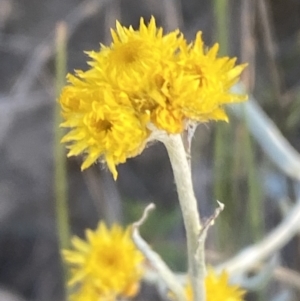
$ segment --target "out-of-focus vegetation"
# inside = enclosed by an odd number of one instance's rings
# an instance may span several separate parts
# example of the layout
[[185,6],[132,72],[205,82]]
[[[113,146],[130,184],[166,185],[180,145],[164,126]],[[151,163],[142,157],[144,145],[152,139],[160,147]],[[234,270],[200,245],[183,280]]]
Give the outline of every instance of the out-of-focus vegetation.
[[[239,62],[248,62],[249,66],[243,77],[244,86],[296,150],[300,150],[300,2],[295,0],[280,1],[222,0],[207,1],[131,0],[50,0],[0,0],[0,220],[0,301],[19,300],[63,300],[63,277],[56,231],[54,183],[55,179],[53,117],[55,102],[55,33],[58,22],[65,21],[67,36],[67,71],[87,68],[85,50],[99,49],[99,43],[109,43],[109,28],[114,27],[116,19],[121,20],[123,24],[137,26],[142,15],[147,21],[152,14],[166,31],[179,27],[191,40],[198,30],[202,30],[207,46],[219,40],[222,53],[237,56]],[[209,217],[216,206],[216,197],[226,205],[225,210],[209,233],[207,244],[207,261],[212,264],[221,263],[248,245],[259,241],[280,222],[299,197],[297,181],[279,169],[249,132],[247,123],[232,115],[230,124],[219,124],[218,129],[213,122],[199,126],[193,141],[192,160],[195,191],[203,213]],[[154,144],[141,155],[120,166],[118,182],[114,182],[108,172],[97,165],[81,174],[79,159],[67,159],[67,172],[69,212],[72,232],[82,236],[85,228],[95,227],[99,219],[129,223],[139,218],[146,204],[153,201],[158,207],[142,229],[144,237],[165,259],[171,267],[180,271],[185,269],[185,240],[172,173],[165,150],[160,144]],[[264,285],[254,285],[246,281],[253,291],[248,295],[248,300],[300,300],[300,261],[299,238],[297,234],[278,254],[279,260],[273,265],[267,266],[257,282]],[[146,286],[139,300],[150,300],[156,294]],[[255,274],[262,267],[258,265],[251,273]]]

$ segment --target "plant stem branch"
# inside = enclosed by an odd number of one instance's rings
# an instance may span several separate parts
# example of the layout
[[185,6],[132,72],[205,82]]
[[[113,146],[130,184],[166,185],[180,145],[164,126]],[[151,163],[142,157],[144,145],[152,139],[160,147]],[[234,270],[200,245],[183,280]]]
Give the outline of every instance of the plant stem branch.
[[299,232],[300,208],[300,200],[298,200],[294,207],[282,222],[274,229],[264,238],[259,242],[255,244],[245,248],[232,258],[217,267],[218,270],[222,270],[225,269],[229,273],[241,273],[249,271],[256,264],[266,259],[266,258],[280,249],[297,233]]
[[205,258],[204,253],[205,233],[202,233],[201,237],[199,236],[202,228],[200,221],[200,216],[198,211],[197,202],[194,194],[190,167],[187,158],[182,139],[180,135],[170,135],[161,141],[164,143],[168,153],[173,171],[180,204],[182,212],[187,239],[188,263],[189,273],[194,295],[194,301],[206,301],[205,286],[205,276],[206,272],[205,267]]
[[186,301],[185,294],[183,288],[180,283],[176,278],[176,277],[169,268],[166,264],[156,252],[154,252],[144,239],[140,236],[139,232],[139,228],[145,221],[150,211],[155,208],[154,204],[150,203],[145,209],[143,215],[139,221],[135,222],[132,226],[132,238],[134,242],[138,248],[144,255],[155,270],[159,276],[160,282],[163,281],[168,289],[173,293],[177,301]]
[[[56,218],[58,241],[60,250],[68,248],[70,240],[69,215],[68,209],[67,186],[66,156],[65,148],[61,145],[60,141],[63,135],[62,129],[58,127],[61,122],[60,108],[57,102],[55,103],[54,120],[54,176],[55,204]],[[66,44],[67,28],[65,23],[58,23],[56,37],[56,97],[58,98],[65,81],[66,71]],[[65,293],[67,298],[68,293],[67,280],[67,271],[62,259],[61,258],[64,271],[65,283]]]

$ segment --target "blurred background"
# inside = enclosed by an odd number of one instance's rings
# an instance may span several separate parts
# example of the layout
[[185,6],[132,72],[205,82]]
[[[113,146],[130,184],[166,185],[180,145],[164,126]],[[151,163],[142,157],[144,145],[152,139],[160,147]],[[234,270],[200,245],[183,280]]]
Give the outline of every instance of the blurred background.
[[[55,83],[55,40],[57,24],[65,21],[67,32],[67,72],[87,68],[85,50],[99,50],[99,43],[110,44],[110,28],[115,26],[116,19],[126,26],[137,27],[141,16],[148,20],[152,14],[165,32],[179,28],[188,40],[192,40],[197,31],[201,30],[207,46],[220,42],[220,55],[236,56],[239,63],[248,61],[249,65],[242,78],[243,84],[293,147],[300,150],[300,0],[189,0],[84,0],[0,0],[0,301],[44,301],[63,300],[63,277],[56,229],[55,206],[55,171],[57,167],[54,162],[56,125],[55,121],[56,92]],[[230,124],[212,122],[199,126],[193,140],[192,161],[195,190],[203,217],[209,217],[214,211],[217,199],[225,203],[225,210],[209,233],[207,243],[207,259],[210,264],[219,264],[246,246],[257,242],[278,224],[296,201],[295,181],[278,168],[249,132],[246,123],[232,115]],[[110,224],[116,222],[127,224],[137,220],[148,203],[153,201],[157,207],[141,230],[144,237],[175,271],[186,270],[185,237],[173,177],[165,149],[158,143],[148,148],[139,156],[118,167],[119,175],[117,182],[113,181],[109,172],[98,164],[82,173],[80,169],[81,158],[66,159],[66,174],[70,232],[82,237],[86,228],[95,228],[101,218]],[[266,276],[252,286],[246,300],[300,300],[300,240],[297,234],[278,254],[279,259]],[[147,286],[137,299],[141,300],[160,299]]]

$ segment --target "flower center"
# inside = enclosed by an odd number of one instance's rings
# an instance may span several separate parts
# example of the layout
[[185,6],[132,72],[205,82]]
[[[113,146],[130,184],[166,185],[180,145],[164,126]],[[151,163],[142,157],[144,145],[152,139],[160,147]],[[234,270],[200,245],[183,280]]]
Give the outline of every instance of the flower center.
[[103,119],[97,120],[96,118],[92,118],[90,125],[93,129],[95,132],[99,133],[105,131],[103,132],[107,132],[110,131],[112,127],[112,123],[110,121],[106,120],[101,120]]
[[110,253],[110,254],[107,253],[105,257],[100,260],[105,260],[106,266],[109,267],[116,267],[117,265],[117,260],[118,262],[117,255],[113,253],[114,254]]
[[122,44],[115,46],[110,55],[110,64],[113,66],[121,67],[125,68],[131,65],[135,65],[140,63],[145,56],[145,46],[142,41],[135,40],[133,41],[129,41],[125,44]]

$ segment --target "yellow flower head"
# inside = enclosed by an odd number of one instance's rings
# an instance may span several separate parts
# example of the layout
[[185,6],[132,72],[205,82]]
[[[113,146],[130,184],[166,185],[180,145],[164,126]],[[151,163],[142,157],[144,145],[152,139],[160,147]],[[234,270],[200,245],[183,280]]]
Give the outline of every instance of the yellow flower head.
[[[114,165],[125,162],[127,158],[134,156],[140,153],[143,148],[149,132],[137,115],[133,107],[128,102],[128,96],[124,93],[113,91],[109,87],[94,88],[87,84],[80,83],[82,85],[67,86],[62,93],[61,99],[61,103],[63,110],[63,115],[66,120],[61,126],[73,128],[62,140],[62,142],[72,142],[68,156],[72,156],[77,155],[83,152],[87,154],[82,166],[82,170],[88,167],[100,158],[107,163],[115,178],[118,174]],[[70,76],[69,79],[76,84],[76,78]]]
[[246,95],[239,95],[231,93],[230,89],[239,79],[241,73],[248,64],[244,64],[235,66],[235,58],[224,57],[218,58],[217,56],[219,45],[215,44],[211,49],[206,50],[202,39],[202,33],[198,31],[195,41],[188,45],[184,43],[180,50],[179,57],[180,64],[187,74],[195,77],[197,83],[194,87],[195,81],[190,82],[190,86],[187,90],[193,94],[183,98],[179,97],[176,102],[181,108],[187,118],[193,119],[201,122],[211,120],[229,120],[222,106],[225,104],[239,102],[246,99]]
[[148,26],[146,26],[144,21],[141,17],[139,29],[135,31],[132,27],[126,28],[121,26],[120,22],[116,22],[116,30],[111,30],[112,38],[113,41],[110,47],[105,47],[103,44],[100,52],[87,52],[94,61],[90,64],[94,67],[101,67],[100,71],[95,68],[95,75],[99,81],[99,76],[108,81],[113,87],[121,89],[123,91],[131,93],[135,92],[140,93],[149,83],[149,78],[155,74],[160,72],[165,64],[169,64],[173,60],[174,54],[183,38],[179,36],[179,31],[175,31],[163,36],[163,28],[156,28],[155,18],[151,18]]
[[115,179],[117,176],[116,165],[125,162],[127,158],[135,156],[142,152],[148,140],[152,138],[150,129],[154,128],[170,134],[181,133],[186,127],[189,120],[200,122],[211,120],[227,120],[227,116],[223,109],[224,104],[245,100],[245,95],[235,95],[228,90],[238,79],[245,65],[235,65],[235,59],[217,57],[218,45],[214,45],[211,49],[206,51],[203,43],[201,33],[198,33],[194,42],[189,45],[185,40],[182,33],[177,30],[164,35],[162,28],[157,28],[153,16],[147,26],[142,18],[139,27],[136,31],[132,27],[126,28],[117,22],[116,29],[111,31],[113,41],[109,47],[102,45],[99,52],[91,51],[86,53],[93,60],[89,62],[90,69],[84,72],[79,70],[73,75],[68,75],[68,84],[63,90],[59,100],[62,108],[62,115],[66,121],[61,125],[72,129],[64,138],[62,142],[67,142],[70,149],[68,156],[77,155],[81,153],[85,154],[85,159],[82,165],[83,170],[99,159],[107,163]]
[[89,301],[112,300],[119,296],[128,297],[134,296],[138,292],[139,282],[143,273],[142,264],[144,259],[141,253],[135,246],[130,237],[130,228],[123,230],[119,225],[113,225],[110,230],[101,221],[95,231],[87,230],[86,234],[87,242],[75,236],[72,240],[73,250],[64,250],[63,255],[67,264],[71,266],[71,278],[68,285],[75,287],[75,291],[72,296],[72,300],[85,300]]
[[[209,269],[205,280],[206,294],[206,301],[244,301],[243,297],[246,292],[239,287],[234,285],[230,285],[228,282],[228,275],[224,270],[221,275],[217,275],[212,269]],[[189,283],[186,288],[187,300],[192,301],[193,300],[192,295],[192,289]]]

